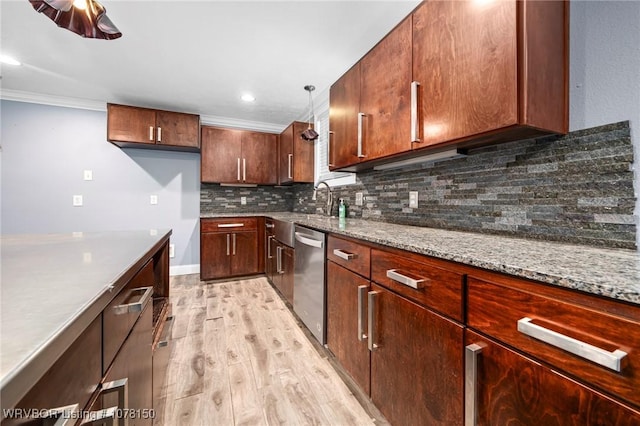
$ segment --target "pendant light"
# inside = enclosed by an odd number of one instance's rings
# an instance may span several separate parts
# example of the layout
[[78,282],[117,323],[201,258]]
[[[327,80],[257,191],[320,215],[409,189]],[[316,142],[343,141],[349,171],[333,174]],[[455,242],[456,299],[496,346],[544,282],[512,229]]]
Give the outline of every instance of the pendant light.
[[105,39],[109,40],[119,38],[122,34],[106,15],[106,9],[99,3],[95,0],[28,0],[36,11],[45,15],[59,26],[86,38]]
[[315,90],[315,86],[311,85],[306,85],[303,89],[309,92],[309,114],[308,127],[301,135],[302,139],[309,141],[313,141],[317,139],[319,135],[313,128],[313,123],[312,119],[314,116],[313,109],[313,105],[312,94],[311,92]]

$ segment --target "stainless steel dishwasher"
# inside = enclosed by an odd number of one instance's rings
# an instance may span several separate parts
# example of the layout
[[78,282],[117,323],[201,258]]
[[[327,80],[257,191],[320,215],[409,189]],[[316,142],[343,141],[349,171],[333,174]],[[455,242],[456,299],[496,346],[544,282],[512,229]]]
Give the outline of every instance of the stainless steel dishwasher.
[[320,343],[324,345],[326,341],[325,324],[325,279],[326,237],[324,233],[300,226],[295,224],[295,255],[293,308],[295,312]]

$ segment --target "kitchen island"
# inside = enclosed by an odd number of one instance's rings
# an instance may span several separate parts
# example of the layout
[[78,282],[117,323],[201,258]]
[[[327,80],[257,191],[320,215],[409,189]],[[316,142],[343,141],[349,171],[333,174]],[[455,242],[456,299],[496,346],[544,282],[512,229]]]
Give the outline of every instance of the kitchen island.
[[[92,324],[99,323],[96,327],[102,334],[102,325],[99,318],[102,312],[123,289],[144,269],[148,270],[147,285],[153,286],[153,297],[168,297],[168,242],[171,230],[134,231],[32,235],[2,235],[1,243],[2,269],[0,394],[3,409],[13,408]],[[84,349],[98,351],[98,359],[103,356],[99,347]],[[108,366],[100,365],[99,376],[103,375]],[[56,408],[52,407],[24,407],[29,408]]]

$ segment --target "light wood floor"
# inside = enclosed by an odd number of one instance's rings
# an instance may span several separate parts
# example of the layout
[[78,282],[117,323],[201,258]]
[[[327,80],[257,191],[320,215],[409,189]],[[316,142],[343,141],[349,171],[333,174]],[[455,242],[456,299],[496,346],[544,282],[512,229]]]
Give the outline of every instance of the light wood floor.
[[175,320],[173,331],[174,344],[167,374],[165,411],[157,414],[156,424],[173,425],[368,425],[377,424],[363,408],[341,379],[327,358],[318,351],[298,325],[296,319],[279,296],[264,277],[216,283],[201,282],[198,275],[171,277],[171,298]]

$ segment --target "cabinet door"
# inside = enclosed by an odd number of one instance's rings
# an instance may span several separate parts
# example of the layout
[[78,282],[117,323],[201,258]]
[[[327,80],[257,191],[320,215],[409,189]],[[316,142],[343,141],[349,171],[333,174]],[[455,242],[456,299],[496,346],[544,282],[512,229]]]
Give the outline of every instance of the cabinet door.
[[413,79],[420,83],[421,144],[415,144],[415,148],[466,137],[516,124],[518,120],[517,32],[516,27],[517,10],[516,1],[484,2],[462,1],[430,1],[422,4],[413,14]]
[[301,134],[308,129],[309,124],[304,122],[293,122],[293,178],[294,182],[314,183],[314,170],[315,154],[314,141],[307,141],[301,138]]
[[248,232],[234,232],[231,236],[231,252],[230,275],[232,276],[258,273],[258,253],[257,232],[253,231]]
[[241,136],[243,132],[239,130],[217,128],[203,126],[201,130],[201,181],[215,183],[237,183],[241,182],[241,172],[242,144]]
[[294,127],[292,123],[280,134],[279,141],[279,182],[280,184],[293,182],[294,178],[293,174],[294,160],[294,153],[293,149],[294,141]]
[[107,131],[107,138],[109,141],[142,143],[147,144],[155,144],[155,139],[156,111],[149,109],[120,105],[108,104]]
[[511,424],[537,426],[542,425],[572,425],[576,426],[591,425],[640,425],[640,413],[617,402],[507,348],[468,330],[466,330],[466,363],[470,366],[476,358],[476,375],[472,374],[473,369],[468,367],[466,383],[467,398],[474,403],[466,406],[467,411],[465,415],[475,417],[475,422],[469,424],[486,425],[504,425]]
[[246,131],[242,133],[242,182],[254,184],[278,184],[277,161],[277,135],[259,132],[250,132]]
[[281,291],[286,300],[293,304],[294,276],[294,249],[284,245],[282,245],[281,254]]
[[406,425],[428,424],[433,425],[461,425],[463,420],[463,327],[372,283],[368,309],[373,309],[374,316],[373,327],[369,334],[369,344],[376,344],[371,354],[371,399],[391,424]]
[[411,19],[409,16],[391,32],[361,60],[361,77],[360,110],[364,113],[363,122],[364,133],[363,140],[363,153],[365,161],[411,150],[411,103],[412,59],[411,40],[412,34]]
[[[370,353],[367,346],[367,340],[359,340],[358,321],[360,312],[358,310],[358,293],[361,286],[366,287],[363,299],[362,314],[366,314],[367,304],[367,294],[370,284],[368,280],[330,261],[327,265],[327,346],[348,373],[368,396],[370,392]],[[366,334],[366,319],[362,317],[361,324]]]
[[331,134],[329,148],[329,169],[334,169],[356,164],[360,161],[357,151],[358,147],[358,115],[360,111],[360,63],[359,62],[330,87],[330,128]]
[[200,122],[198,115],[163,111],[157,111],[156,118],[156,139],[158,144],[199,148]]
[[221,233],[201,233],[201,256],[200,275],[203,280],[220,278],[229,276],[230,272],[230,255],[231,233],[219,232]]

